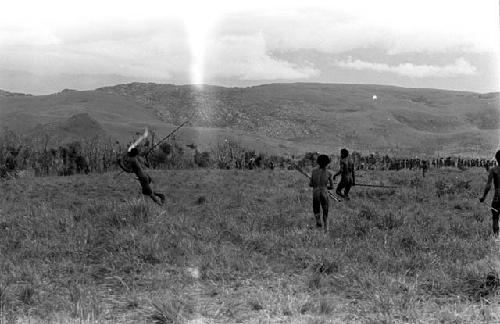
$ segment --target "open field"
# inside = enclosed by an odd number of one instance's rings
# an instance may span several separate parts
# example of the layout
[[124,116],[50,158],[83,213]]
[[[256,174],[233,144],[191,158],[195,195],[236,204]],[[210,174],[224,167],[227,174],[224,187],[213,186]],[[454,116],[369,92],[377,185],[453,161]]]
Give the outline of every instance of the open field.
[[394,190],[354,187],[351,202],[331,203],[330,232],[326,234],[312,227],[311,192],[304,177],[295,171],[269,171],[201,170],[152,171],[153,187],[165,192],[167,199],[163,208],[140,196],[139,182],[126,174],[114,179],[113,174],[25,179],[0,182],[0,322],[99,323],[472,323],[500,323],[500,307],[497,286],[486,281],[488,273],[500,273],[499,250],[490,236],[491,218],[488,207],[479,204],[470,194],[479,194],[486,177],[484,169],[463,171],[448,169],[430,172],[424,180],[417,171],[359,173],[358,182],[393,184],[402,188]]

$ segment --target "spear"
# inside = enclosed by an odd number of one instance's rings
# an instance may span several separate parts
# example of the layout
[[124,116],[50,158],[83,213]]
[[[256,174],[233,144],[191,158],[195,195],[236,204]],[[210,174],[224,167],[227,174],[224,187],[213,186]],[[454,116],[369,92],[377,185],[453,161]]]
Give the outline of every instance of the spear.
[[[480,200],[480,203],[486,206],[490,209],[498,213],[499,211],[499,210],[491,206],[487,203],[483,201],[482,203]],[[476,200],[477,198],[477,197],[468,191],[467,190],[467,194],[471,197]]]
[[487,206],[492,210],[498,213],[499,211],[493,207],[489,205],[485,202],[479,202]]
[[146,156],[156,147],[164,141],[166,140],[176,132],[182,127],[190,121],[188,120],[187,120],[181,124],[171,132],[165,137],[159,141],[155,144],[147,151]]
[[[188,120],[187,120],[181,124],[177,127],[171,132],[170,133],[155,144],[147,151],[145,155],[146,159],[146,162],[148,162],[148,157],[149,153],[151,153],[153,149],[159,145],[161,143],[166,140],[175,133],[182,127],[187,123],[190,121]],[[149,133],[148,134],[147,127],[144,134],[129,147],[129,150],[136,145],[141,141],[147,137]],[[122,169],[118,174],[113,177],[114,179],[118,178],[121,174],[129,171],[126,171]]]
[[[360,184],[356,183],[355,186],[371,187],[386,188],[399,188],[395,186],[378,185],[368,184]],[[301,169],[297,167],[296,168],[297,170],[304,175],[310,178],[310,176]]]
[[355,186],[369,187],[384,188],[399,188],[396,186],[379,185],[367,184],[363,184],[355,183]]
[[[302,170],[302,169],[297,166],[295,166],[296,170],[298,171],[309,179],[312,177],[307,173]],[[330,198],[337,201],[338,202],[342,201],[330,191],[329,190],[327,191]]]

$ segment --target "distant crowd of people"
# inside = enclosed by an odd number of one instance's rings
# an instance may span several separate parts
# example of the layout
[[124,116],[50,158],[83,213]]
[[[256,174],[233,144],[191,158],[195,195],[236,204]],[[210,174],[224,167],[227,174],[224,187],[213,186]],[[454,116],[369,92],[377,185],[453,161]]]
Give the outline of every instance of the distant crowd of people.
[[[354,152],[350,154],[355,170],[401,170],[424,169],[449,167],[464,168],[481,167],[488,170],[492,167],[497,165],[496,161],[484,158],[448,157],[418,158],[389,157],[389,155],[371,154],[363,155],[357,152]],[[285,161],[289,164],[289,169],[293,168],[293,164],[301,167],[310,166],[316,166],[316,159],[321,154],[311,152],[298,159],[294,157],[290,160]],[[330,160],[335,160],[339,158],[331,154]]]
[[488,170],[491,167],[496,166],[496,161],[484,158],[445,157],[423,158],[406,158],[390,157],[387,155],[381,156],[376,154],[362,155],[356,152],[352,154],[356,170],[370,169],[368,170],[393,170],[431,168],[454,167],[461,168],[482,167]]

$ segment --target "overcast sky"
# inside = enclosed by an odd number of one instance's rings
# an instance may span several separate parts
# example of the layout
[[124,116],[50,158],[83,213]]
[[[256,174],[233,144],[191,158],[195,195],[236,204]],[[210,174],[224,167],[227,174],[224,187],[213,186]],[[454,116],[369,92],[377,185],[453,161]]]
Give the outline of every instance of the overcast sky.
[[224,0],[134,1],[16,1],[3,2],[0,14],[0,89],[37,94],[55,93],[67,87],[81,90],[135,81],[179,84],[200,83],[230,86],[242,86],[278,82],[369,83],[487,92],[500,90],[499,72],[500,44],[498,0],[466,1],[421,0],[417,1],[345,1],[228,1]]

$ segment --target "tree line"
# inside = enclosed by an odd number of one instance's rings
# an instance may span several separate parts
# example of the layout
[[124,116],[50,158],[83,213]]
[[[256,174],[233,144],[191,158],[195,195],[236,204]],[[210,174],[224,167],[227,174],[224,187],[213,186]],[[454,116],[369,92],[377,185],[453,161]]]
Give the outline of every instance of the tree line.
[[[9,178],[27,176],[67,176],[75,174],[101,173],[118,170],[117,160],[123,157],[130,143],[121,143],[110,138],[94,137],[66,143],[60,142],[48,135],[24,136],[8,129],[1,131],[0,144],[0,178]],[[318,152],[308,152],[304,154],[286,156],[259,152],[244,147],[239,143],[229,139],[224,140],[203,151],[193,144],[183,146],[173,136],[168,142],[154,143],[155,135],[153,131],[153,136],[141,144],[140,152],[151,169],[180,169],[203,168],[232,169],[292,169],[296,167],[306,168],[315,166]],[[427,168],[454,167],[462,168],[475,167],[483,167],[488,168],[495,165],[492,161],[484,158],[446,157],[421,159],[414,158],[391,157],[377,153],[364,155],[354,151],[351,155],[357,170],[386,170],[421,169],[425,164]],[[333,154],[332,161],[336,161],[339,157]]]

